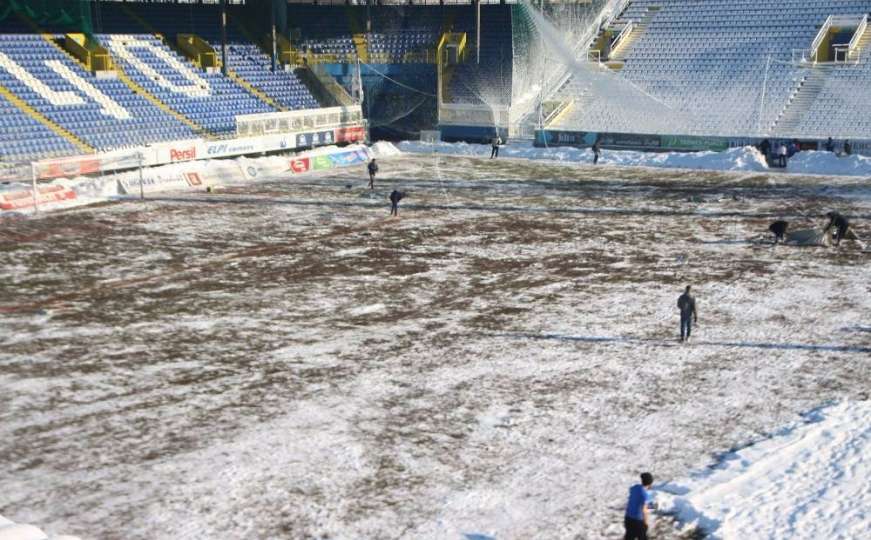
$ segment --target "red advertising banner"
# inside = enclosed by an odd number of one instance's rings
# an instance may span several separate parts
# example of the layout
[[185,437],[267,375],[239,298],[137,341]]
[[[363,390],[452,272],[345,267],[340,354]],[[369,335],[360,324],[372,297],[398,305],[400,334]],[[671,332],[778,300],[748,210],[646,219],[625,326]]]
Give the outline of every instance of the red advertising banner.
[[290,170],[294,173],[298,174],[308,172],[311,166],[311,162],[309,158],[300,158],[290,159],[289,164]]
[[199,173],[195,172],[189,173],[183,173],[184,178],[187,180],[188,184],[192,187],[198,187],[203,185],[203,183]]
[[[27,191],[0,192],[0,209],[5,210],[13,210],[25,208],[29,208],[34,206],[33,190],[25,190]],[[76,193],[71,188],[59,185],[53,185],[51,186],[39,187],[37,193],[37,197],[39,205],[76,199]]]
[[354,127],[336,128],[334,138],[336,143],[351,142],[361,142],[365,140],[365,129],[361,126],[356,126]]
[[49,179],[65,177],[69,178],[96,173],[101,171],[101,161],[98,157],[92,156],[87,157],[71,158],[39,162],[35,164],[36,175],[38,179]]

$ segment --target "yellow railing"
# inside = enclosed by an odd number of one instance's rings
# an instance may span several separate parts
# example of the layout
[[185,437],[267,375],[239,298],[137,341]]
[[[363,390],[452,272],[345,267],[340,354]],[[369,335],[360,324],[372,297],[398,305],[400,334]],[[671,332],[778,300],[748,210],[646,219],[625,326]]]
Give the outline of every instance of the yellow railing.
[[214,49],[204,40],[198,36],[193,34],[177,34],[177,45],[179,50],[196,65],[202,69],[212,68],[216,68],[220,67],[220,63]]
[[69,33],[65,35],[64,45],[64,49],[80,61],[86,68],[89,72],[106,71],[114,70],[114,67],[111,56],[107,50],[94,40],[90,39],[83,33]]
[[368,49],[368,39],[365,33],[355,33],[352,38],[356,51],[361,61],[366,63],[370,62],[370,56],[371,54]]

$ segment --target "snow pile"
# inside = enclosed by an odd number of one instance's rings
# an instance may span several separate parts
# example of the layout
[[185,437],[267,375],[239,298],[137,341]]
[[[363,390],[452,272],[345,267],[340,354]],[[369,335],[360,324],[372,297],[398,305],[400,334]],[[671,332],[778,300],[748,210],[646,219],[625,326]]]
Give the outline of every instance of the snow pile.
[[384,141],[379,141],[370,146],[370,152],[374,157],[379,158],[401,155],[401,151],[392,143]]
[[[709,170],[756,172],[769,171],[762,154],[751,145],[719,152],[667,152],[655,153],[651,152],[602,150],[599,165],[610,165]],[[855,155],[841,158],[830,152],[804,151],[789,159],[787,169],[772,169],[772,171],[801,174],[828,175],[871,176],[871,157]],[[500,157],[569,162],[592,163],[593,155],[591,149],[568,147],[536,148],[529,142],[513,142],[500,148]],[[435,153],[466,156],[490,157],[490,146],[482,144],[452,143],[442,143],[431,144],[414,141],[406,141],[399,144],[399,149],[406,152],[425,153]]]
[[871,500],[871,401],[845,402],[808,413],[806,423],[788,427],[767,440],[726,455],[717,466],[693,478],[665,484],[656,495],[660,511],[673,512],[686,526],[698,526],[714,538],[724,539],[767,538],[848,539],[865,537],[871,529],[868,512]]
[[871,176],[871,156],[856,155],[848,156],[839,156],[830,152],[806,151],[797,154],[788,161],[788,172],[794,173],[857,176]]
[[50,536],[40,529],[32,525],[21,524],[17,524],[12,521],[0,516],[0,540],[81,540],[76,536],[62,535]]
[[[327,146],[292,155],[246,158],[205,160],[163,165],[146,169],[142,172],[134,170],[98,177],[61,178],[49,183],[40,183],[40,192],[45,191],[39,204],[41,211],[60,210],[103,202],[124,195],[139,196],[141,177],[145,193],[193,191],[204,191],[209,187],[219,185],[234,185],[254,181],[266,181],[289,175],[303,174],[364,163],[372,156],[381,157],[394,156],[401,153],[392,143],[378,142],[370,149],[363,145]],[[11,182],[0,184],[0,216],[33,212],[32,187],[30,182]],[[56,193],[59,185],[67,189],[62,196]]]

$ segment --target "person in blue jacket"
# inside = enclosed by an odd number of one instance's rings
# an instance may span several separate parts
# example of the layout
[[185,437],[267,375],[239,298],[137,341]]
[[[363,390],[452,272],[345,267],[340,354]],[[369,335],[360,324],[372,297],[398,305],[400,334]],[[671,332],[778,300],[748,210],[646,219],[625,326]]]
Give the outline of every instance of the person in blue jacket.
[[645,472],[640,475],[641,483],[633,485],[630,489],[624,520],[625,533],[624,540],[648,540],[647,532],[649,527],[649,518],[648,520],[649,507],[653,501],[650,489],[653,483],[653,477],[651,473]]

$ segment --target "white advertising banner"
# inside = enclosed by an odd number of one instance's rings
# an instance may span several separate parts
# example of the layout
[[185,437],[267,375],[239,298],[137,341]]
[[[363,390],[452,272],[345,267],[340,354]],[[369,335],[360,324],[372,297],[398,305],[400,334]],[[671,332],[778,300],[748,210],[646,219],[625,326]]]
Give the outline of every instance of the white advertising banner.
[[153,165],[191,161],[206,158],[206,142],[202,139],[194,139],[190,140],[177,141],[166,143],[157,143],[147,147],[146,155],[150,154],[150,158],[146,163]]
[[[142,171],[142,190],[145,194],[165,191],[202,191],[213,184],[211,177],[201,163],[191,163],[191,164],[172,166],[165,166]],[[119,186],[119,192],[128,195],[140,195],[140,171],[131,171],[116,175]]]

